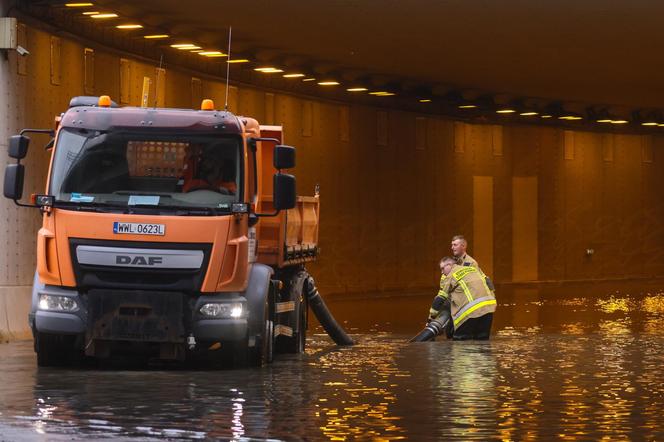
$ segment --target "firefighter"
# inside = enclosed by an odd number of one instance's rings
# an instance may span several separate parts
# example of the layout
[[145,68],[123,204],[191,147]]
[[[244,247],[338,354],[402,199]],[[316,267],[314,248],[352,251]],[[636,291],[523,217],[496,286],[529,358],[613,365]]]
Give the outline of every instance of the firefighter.
[[[478,268],[471,266],[462,266],[457,264],[456,258],[450,257],[444,257],[440,262],[441,273],[445,276],[441,280],[440,290],[434,299],[430,310],[429,321],[436,322],[437,328],[442,330],[448,327],[448,337],[451,336],[454,340],[477,339],[489,339],[494,310],[497,304],[493,292],[487,284],[485,277]],[[448,316],[444,313],[449,309],[452,322],[448,325],[443,323]]]

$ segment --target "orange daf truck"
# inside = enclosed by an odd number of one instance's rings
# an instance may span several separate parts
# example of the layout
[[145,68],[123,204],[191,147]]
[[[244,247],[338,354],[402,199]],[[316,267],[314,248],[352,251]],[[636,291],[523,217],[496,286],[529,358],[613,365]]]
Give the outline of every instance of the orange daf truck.
[[[200,110],[129,107],[119,107],[108,96],[72,98],[69,109],[57,118],[55,131],[26,129],[9,139],[9,156],[18,160],[5,170],[4,195],[21,205],[40,208],[44,222],[38,233],[37,262],[29,321],[40,366],[65,365],[81,360],[83,356],[102,358],[128,352],[161,359],[180,360],[199,354],[224,353],[243,364],[260,365],[271,361],[274,352],[303,352],[306,341],[307,311],[306,283],[310,278],[303,265],[317,257],[319,196],[296,197],[295,176],[283,172],[295,166],[295,148],[281,144],[281,126],[260,126],[256,120],[217,110],[211,100],[204,100]],[[54,137],[45,195],[32,195],[32,203],[21,202],[25,170],[21,160],[28,154],[29,132],[47,132]]]

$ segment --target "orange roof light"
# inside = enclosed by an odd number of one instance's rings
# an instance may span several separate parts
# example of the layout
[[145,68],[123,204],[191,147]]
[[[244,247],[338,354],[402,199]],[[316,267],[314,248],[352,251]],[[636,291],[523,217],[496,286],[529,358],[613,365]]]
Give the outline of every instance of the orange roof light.
[[111,100],[110,96],[106,95],[103,95],[99,97],[98,102],[98,106],[101,107],[110,107],[111,105]]
[[210,111],[215,109],[215,106],[213,100],[209,99],[203,99],[201,105],[201,110],[203,110]]

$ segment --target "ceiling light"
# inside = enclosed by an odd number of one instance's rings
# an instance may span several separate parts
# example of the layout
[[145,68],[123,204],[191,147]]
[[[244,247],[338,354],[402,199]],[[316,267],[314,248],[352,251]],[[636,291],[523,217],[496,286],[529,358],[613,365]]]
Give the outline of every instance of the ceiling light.
[[351,92],[364,92],[368,91],[368,89],[363,87],[355,87],[351,88],[347,88],[346,91]]
[[612,121],[611,119],[607,118],[602,118],[604,119],[599,119],[595,121],[598,123],[611,123]]
[[190,52],[194,53],[198,53],[205,52],[201,49],[194,49],[196,50],[191,50]]
[[139,24],[127,24],[123,25],[117,25],[116,28],[121,29],[138,29],[143,28],[143,26]]
[[101,14],[91,15],[90,16],[91,18],[96,19],[116,18],[118,17],[118,15],[114,13],[99,13]]
[[395,95],[394,93],[386,91],[376,91],[372,92],[369,92],[370,95],[379,96],[391,96]]
[[620,119],[618,120],[613,120],[612,119],[611,124],[626,124],[630,122],[628,120]]
[[202,49],[201,47],[194,44],[188,43],[184,44],[174,44],[169,46],[171,47],[180,50],[187,50]]
[[546,114],[545,115],[541,115],[541,118],[544,119],[552,118],[552,115]]
[[656,122],[644,122],[640,124],[643,126],[658,126],[658,123]]
[[460,109],[472,109],[477,108],[477,106],[472,104],[467,104],[465,105],[461,105],[457,106],[459,110]]
[[523,116],[534,116],[538,115],[538,112],[532,111],[525,111],[527,112],[522,112],[518,115]]
[[313,77],[308,77],[310,78],[306,78],[302,79],[303,82],[307,82],[314,81],[317,79]]
[[226,61],[228,62],[226,63],[246,63],[250,61],[251,60],[245,59],[231,59]]
[[559,117],[557,119],[570,121],[581,120],[582,118],[582,117],[574,115],[564,115]]
[[254,70],[259,72],[271,74],[272,73],[280,73],[284,72],[283,70],[278,68],[272,67],[261,67],[259,68],[255,68]]
[[331,80],[329,81],[324,81],[318,82],[318,85],[325,86],[332,86],[339,85],[340,83],[336,81]]
[[516,110],[509,108],[502,108],[497,110],[496,109],[496,113],[503,114],[508,114],[515,113],[516,111]]
[[171,37],[167,34],[156,34],[152,35],[146,35],[142,38],[149,39],[162,39]]
[[76,8],[79,7],[86,7],[93,6],[93,3],[87,2],[83,2],[79,3],[66,3],[65,6],[68,7]]
[[202,51],[197,53],[202,56],[213,57],[226,57],[227,55],[220,51]]
[[100,13],[99,11],[85,11],[87,12],[83,12],[82,15],[89,16],[101,14]]
[[293,73],[289,74],[284,74],[283,77],[286,78],[298,78],[305,77],[305,74],[299,73]]
[[418,101],[421,103],[429,103],[433,101],[430,99],[419,99]]

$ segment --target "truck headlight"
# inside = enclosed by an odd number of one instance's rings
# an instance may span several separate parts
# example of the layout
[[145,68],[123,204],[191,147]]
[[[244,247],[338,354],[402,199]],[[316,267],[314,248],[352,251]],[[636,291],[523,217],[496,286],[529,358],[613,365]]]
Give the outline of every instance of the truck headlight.
[[42,310],[55,311],[68,312],[72,312],[78,310],[78,305],[75,299],[71,297],[67,296],[63,296],[44,294],[40,294],[39,303],[39,308]]
[[204,316],[218,318],[238,318],[242,316],[243,310],[242,304],[238,303],[207,303],[202,306],[198,311]]

